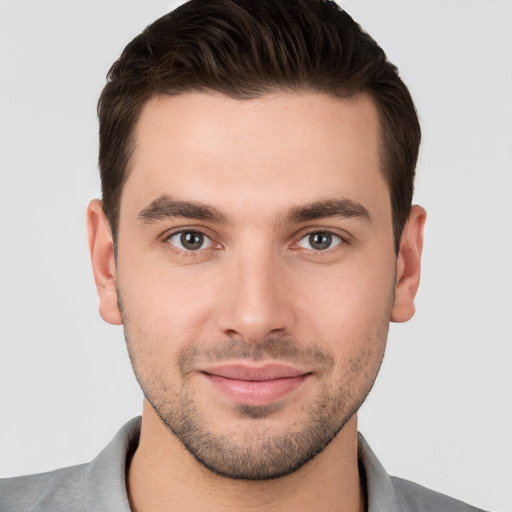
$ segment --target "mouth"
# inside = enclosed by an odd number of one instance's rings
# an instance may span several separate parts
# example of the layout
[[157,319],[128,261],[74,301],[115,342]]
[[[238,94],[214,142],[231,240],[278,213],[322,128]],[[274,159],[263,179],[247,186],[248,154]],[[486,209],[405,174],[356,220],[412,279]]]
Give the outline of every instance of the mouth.
[[251,406],[260,406],[269,405],[283,399],[291,394],[300,387],[305,380],[313,374],[287,365],[277,364],[267,364],[263,366],[257,366],[237,363],[211,367],[200,372],[206,377],[214,388],[230,399],[239,404]]

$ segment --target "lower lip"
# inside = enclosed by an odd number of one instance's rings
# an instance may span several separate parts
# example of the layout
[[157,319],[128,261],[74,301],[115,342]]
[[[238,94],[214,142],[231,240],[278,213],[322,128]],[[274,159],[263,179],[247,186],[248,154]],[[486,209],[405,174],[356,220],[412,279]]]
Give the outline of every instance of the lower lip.
[[298,388],[308,376],[308,374],[290,377],[259,381],[251,381],[225,378],[220,376],[205,373],[205,375],[216,388],[233,400],[243,405],[256,406],[260,406],[269,405],[284,398]]

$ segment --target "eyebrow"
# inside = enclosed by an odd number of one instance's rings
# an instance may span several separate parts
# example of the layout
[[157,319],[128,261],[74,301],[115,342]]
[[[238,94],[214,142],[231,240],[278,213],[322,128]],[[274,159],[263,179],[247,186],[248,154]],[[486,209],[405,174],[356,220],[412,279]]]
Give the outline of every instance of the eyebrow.
[[285,220],[292,223],[304,222],[324,218],[336,217],[347,218],[360,218],[371,222],[372,218],[368,210],[361,204],[355,201],[348,199],[327,199],[300,206],[293,207],[289,212]]
[[[138,219],[145,223],[151,223],[172,218],[179,217],[227,224],[229,219],[217,208],[197,201],[182,201],[174,199],[167,194],[163,194],[153,201],[145,208],[138,213]],[[332,217],[351,218],[360,218],[364,220],[372,220],[369,212],[361,203],[348,199],[326,199],[303,205],[292,207],[280,222],[297,223]]]
[[206,221],[211,221],[219,223],[228,223],[227,218],[220,210],[212,206],[200,202],[192,201],[184,201],[176,200],[166,194],[163,194],[138,213],[138,219],[145,223],[151,223],[175,217],[180,217]]

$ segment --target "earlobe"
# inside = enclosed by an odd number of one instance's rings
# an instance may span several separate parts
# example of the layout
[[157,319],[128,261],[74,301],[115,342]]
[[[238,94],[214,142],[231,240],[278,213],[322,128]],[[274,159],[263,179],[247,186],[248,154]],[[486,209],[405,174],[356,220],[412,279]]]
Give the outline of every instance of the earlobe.
[[397,264],[394,304],[391,313],[391,320],[394,322],[404,322],[410,320],[415,312],[414,300],[419,286],[421,265],[421,257],[423,245],[423,231],[426,218],[426,212],[422,207],[415,205],[412,208],[407,222],[403,230]]
[[93,270],[99,301],[99,308],[100,314],[105,321],[111,324],[118,325],[122,324],[121,314],[118,307],[116,281],[116,268],[114,254],[113,243],[108,221],[103,210],[101,201],[97,200],[90,201],[87,211],[87,227],[89,248]]

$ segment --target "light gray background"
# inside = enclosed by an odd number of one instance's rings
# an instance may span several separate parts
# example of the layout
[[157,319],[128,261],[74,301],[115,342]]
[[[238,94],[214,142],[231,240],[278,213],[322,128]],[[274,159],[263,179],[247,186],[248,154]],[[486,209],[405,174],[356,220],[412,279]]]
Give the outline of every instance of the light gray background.
[[[392,326],[383,370],[360,416],[360,427],[389,471],[491,510],[512,511],[512,2],[504,0],[347,0],[341,4],[377,39],[400,69],[416,100],[424,131],[416,200],[429,210],[422,282],[417,302],[418,314],[409,324]],[[88,259],[84,217],[87,201],[98,195],[96,102],[107,70],[127,42],[147,24],[176,4],[171,1],[4,0],[0,5],[0,475],[7,476],[40,471],[90,460],[100,451],[124,421],[141,412],[141,394],[131,374],[121,329],[104,324],[97,313],[97,301]]]

